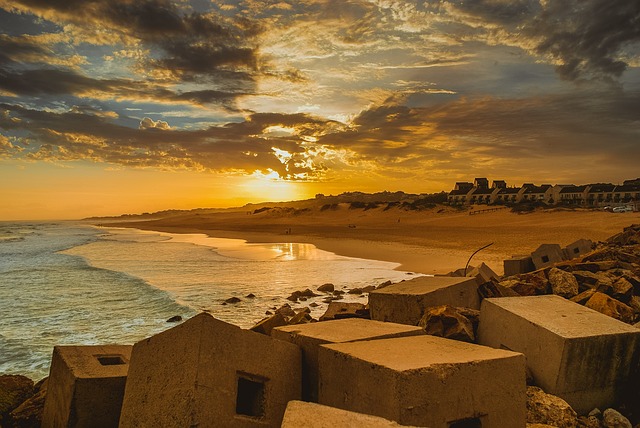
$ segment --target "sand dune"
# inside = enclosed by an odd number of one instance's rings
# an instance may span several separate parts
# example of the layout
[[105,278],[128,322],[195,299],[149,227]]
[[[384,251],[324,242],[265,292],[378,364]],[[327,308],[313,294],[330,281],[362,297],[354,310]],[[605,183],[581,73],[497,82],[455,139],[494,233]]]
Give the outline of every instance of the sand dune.
[[408,211],[397,208],[352,209],[346,203],[323,210],[312,202],[271,205],[269,209],[256,213],[256,207],[224,210],[198,210],[169,215],[163,218],[144,221],[115,222],[109,224],[152,230],[183,233],[199,232],[218,237],[242,238],[252,242],[288,242],[311,243],[322,249],[347,256],[396,262],[401,264],[400,269],[431,274],[448,272],[464,266],[471,254],[480,247],[493,241],[493,245],[475,256],[471,264],[484,262],[501,274],[503,260],[515,254],[528,254],[543,243],[557,243],[563,246],[581,238],[599,241],[617,233],[630,224],[640,222],[640,215],[636,213],[617,214],[592,210],[547,210],[524,214],[516,214],[507,209],[470,216],[469,212],[440,207],[422,211]]

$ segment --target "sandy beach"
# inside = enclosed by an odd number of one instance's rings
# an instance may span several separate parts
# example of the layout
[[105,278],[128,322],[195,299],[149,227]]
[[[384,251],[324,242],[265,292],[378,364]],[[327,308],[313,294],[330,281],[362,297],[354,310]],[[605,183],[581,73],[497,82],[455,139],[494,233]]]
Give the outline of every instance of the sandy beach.
[[[441,207],[420,211],[408,211],[397,208],[353,209],[346,204],[323,210],[314,200],[288,203],[260,205],[226,210],[201,210],[173,213],[143,221],[136,220],[99,222],[104,225],[129,227],[175,233],[204,233],[213,237],[245,239],[250,242],[287,242],[310,243],[322,249],[346,256],[396,262],[400,264],[398,269],[429,274],[443,274],[464,266],[472,253],[489,242],[494,244],[474,256],[471,264],[486,263],[498,273],[503,273],[503,260],[517,254],[528,254],[544,243],[556,243],[565,246],[581,238],[597,241],[606,239],[632,224],[640,222],[640,213],[614,213],[592,210],[574,210],[558,209],[538,211],[525,214],[516,214],[507,209],[470,215],[468,209],[463,211]],[[481,205],[476,211],[488,208]]]

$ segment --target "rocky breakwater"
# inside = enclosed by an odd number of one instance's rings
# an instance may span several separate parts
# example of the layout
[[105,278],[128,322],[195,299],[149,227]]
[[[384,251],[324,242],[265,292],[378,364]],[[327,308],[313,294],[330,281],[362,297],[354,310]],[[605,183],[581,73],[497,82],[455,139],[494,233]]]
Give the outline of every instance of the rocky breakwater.
[[[640,329],[640,225],[631,225],[620,233],[594,245],[592,251],[572,260],[562,261],[531,272],[479,282],[479,294],[484,298],[549,295],[554,294],[636,327]],[[532,378],[528,377],[527,408],[527,420],[532,428],[537,426],[606,428],[621,427],[640,427],[640,372],[637,380],[633,381],[623,400],[616,404],[617,409],[594,409],[587,414],[579,415],[561,398],[548,394],[535,385]],[[461,332],[470,332],[474,319],[459,308],[431,308],[426,311],[423,320],[428,334],[443,332],[442,336],[465,341],[474,340],[471,334],[461,335]],[[434,324],[434,320],[444,319],[448,324],[446,329],[428,328]],[[583,376],[595,376],[598,374],[585,372]],[[447,314],[445,319],[442,314]]]
[[596,243],[593,251],[573,260],[565,261],[529,273],[510,276],[488,282],[480,285],[479,291],[483,297],[525,296],[555,294],[590,308],[626,323],[640,327],[640,253],[640,225],[631,225],[622,232],[602,242]]

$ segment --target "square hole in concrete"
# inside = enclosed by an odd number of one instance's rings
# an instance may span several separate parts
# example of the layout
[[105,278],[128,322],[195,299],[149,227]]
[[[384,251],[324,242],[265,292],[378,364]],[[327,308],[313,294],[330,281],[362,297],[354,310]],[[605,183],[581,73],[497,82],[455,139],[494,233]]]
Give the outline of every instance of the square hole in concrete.
[[122,355],[97,355],[96,357],[100,364],[104,366],[119,365],[127,364]]
[[478,418],[468,418],[451,422],[448,423],[448,428],[482,428],[481,418],[477,417]]
[[240,415],[251,416],[249,417],[260,418],[264,416],[265,400],[265,384],[267,379],[241,373],[238,372],[236,406],[236,413]]
[[541,257],[543,263],[546,263],[550,261],[548,260],[550,260],[548,256],[545,255]]

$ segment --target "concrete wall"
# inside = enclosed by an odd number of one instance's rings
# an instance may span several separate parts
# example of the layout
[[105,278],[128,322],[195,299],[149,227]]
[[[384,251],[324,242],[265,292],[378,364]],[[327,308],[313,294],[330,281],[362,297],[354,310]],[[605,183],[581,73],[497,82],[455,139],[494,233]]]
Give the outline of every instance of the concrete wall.
[[42,427],[70,427],[105,428],[118,426],[132,346],[105,345],[103,346],[58,346],[54,347],[42,422]]
[[437,428],[449,428],[452,423],[467,419],[475,420],[484,428],[524,428],[526,416],[526,388],[524,355],[431,336],[416,336],[412,337],[322,345],[319,350],[319,403],[356,412],[378,416],[404,424]]
[[372,291],[369,295],[369,304],[372,319],[381,321],[412,325],[417,325],[425,309],[432,306],[448,305],[478,309],[480,305],[479,297],[477,291],[477,283],[475,278],[445,277],[420,277],[392,285],[379,290]]
[[330,343],[341,343],[366,340],[421,335],[425,334],[423,328],[392,323],[387,323],[370,320],[353,318],[300,325],[294,325],[275,328],[272,332],[272,337],[299,345],[303,352],[302,379],[302,398],[306,401],[318,402],[318,350],[320,345]]
[[478,335],[479,343],[497,348],[504,348],[524,353],[536,384],[549,393],[562,397],[579,413],[587,413],[594,408],[608,408],[620,399],[631,377],[637,370],[640,357],[640,330],[592,310],[554,295],[514,297],[483,300]]
[[404,425],[400,425],[395,422],[382,418],[348,411],[318,404],[299,401],[290,401],[287,407],[281,428],[334,428],[347,427],[386,428],[407,427]]
[[120,427],[164,426],[233,427],[276,427],[280,426],[287,402],[301,398],[301,351],[297,346],[217,320],[208,314],[202,313],[180,325],[134,345],[120,423]]

